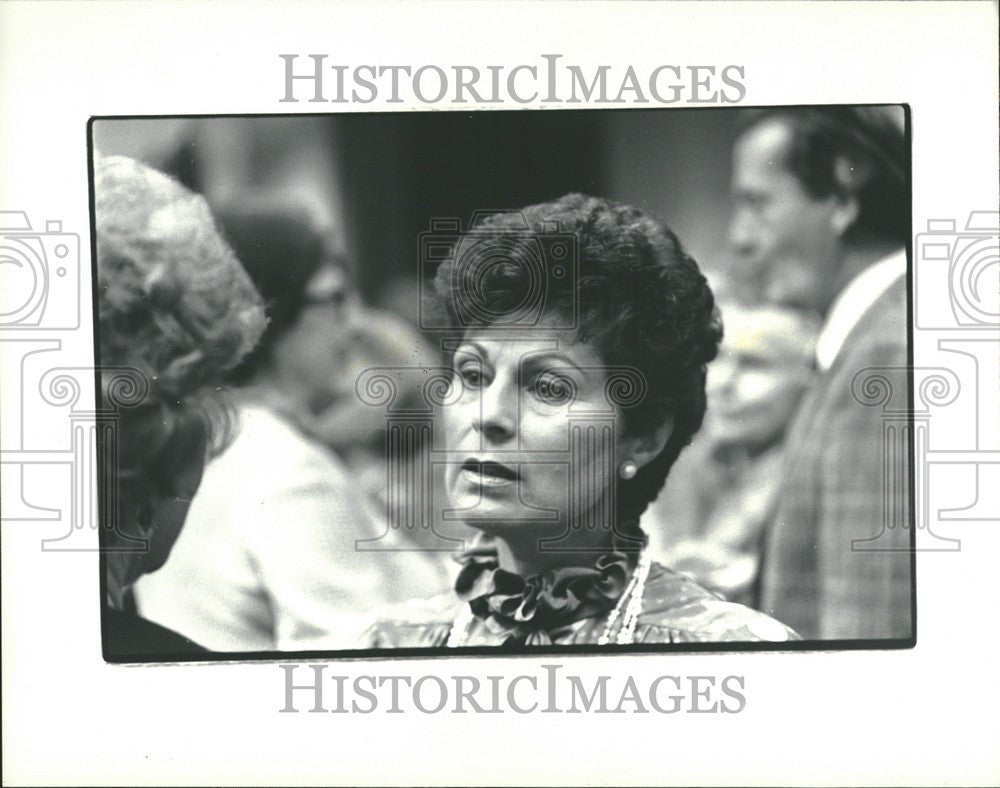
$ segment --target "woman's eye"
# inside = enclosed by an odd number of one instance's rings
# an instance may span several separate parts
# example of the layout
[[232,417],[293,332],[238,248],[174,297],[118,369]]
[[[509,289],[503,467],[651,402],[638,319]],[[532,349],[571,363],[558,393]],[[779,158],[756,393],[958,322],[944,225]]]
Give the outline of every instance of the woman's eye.
[[564,404],[574,397],[576,388],[572,379],[552,373],[545,373],[535,378],[532,384],[531,389],[539,399],[549,404]]
[[476,388],[482,383],[482,373],[480,367],[476,365],[468,364],[458,368],[458,373],[465,385],[469,387]]

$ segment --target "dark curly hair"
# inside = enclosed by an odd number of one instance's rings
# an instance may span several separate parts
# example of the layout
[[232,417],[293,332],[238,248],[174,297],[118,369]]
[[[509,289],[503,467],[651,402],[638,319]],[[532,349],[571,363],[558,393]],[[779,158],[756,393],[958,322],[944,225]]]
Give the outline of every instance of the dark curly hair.
[[[702,424],[706,406],[705,384],[706,364],[716,356],[723,329],[710,287],[698,267],[669,228],[631,206],[579,194],[569,194],[559,199],[513,212],[495,214],[477,222],[459,243],[472,238],[478,248],[495,241],[490,264],[479,266],[462,265],[459,251],[443,262],[436,273],[437,307],[447,315],[448,323],[456,330],[490,323],[490,317],[519,311],[540,273],[546,283],[542,308],[546,314],[573,317],[574,339],[592,344],[607,367],[632,367],[640,372],[646,383],[645,395],[635,404],[621,408],[626,435],[646,435],[673,417],[673,431],[662,452],[631,480],[619,482],[618,510],[624,523],[636,524],[640,515],[661,490],[671,466]],[[565,263],[552,254],[538,255],[539,243],[517,243],[517,238],[552,239],[555,234],[572,234],[576,247],[576,281],[557,275]],[[471,298],[487,308],[470,311],[462,308]],[[547,270],[538,272],[539,259]]]

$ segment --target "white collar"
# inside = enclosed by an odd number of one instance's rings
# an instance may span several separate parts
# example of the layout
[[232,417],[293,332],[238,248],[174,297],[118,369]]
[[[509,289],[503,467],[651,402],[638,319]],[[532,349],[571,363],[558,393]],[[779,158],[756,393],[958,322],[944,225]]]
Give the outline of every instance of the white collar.
[[849,335],[867,311],[890,287],[894,282],[906,273],[907,261],[905,250],[901,249],[862,270],[835,298],[816,343],[816,360],[820,372],[831,368]]

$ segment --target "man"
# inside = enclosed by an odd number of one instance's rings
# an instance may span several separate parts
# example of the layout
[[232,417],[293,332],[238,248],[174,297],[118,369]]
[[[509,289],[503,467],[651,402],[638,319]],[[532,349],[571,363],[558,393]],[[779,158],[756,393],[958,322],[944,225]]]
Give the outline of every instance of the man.
[[736,302],[720,303],[726,332],[717,358],[709,365],[706,386],[709,408],[699,438],[683,453],[668,477],[664,491],[642,518],[653,547],[662,551],[660,562],[733,601],[756,607],[763,534],[772,521],[781,474],[785,437],[791,418],[813,378],[817,322],[800,310],[781,307],[747,307]]
[[892,396],[909,407],[903,370],[907,365],[906,243],[909,232],[906,149],[901,118],[893,119],[888,108],[851,108],[771,109],[757,116],[735,145],[733,187],[735,206],[730,232],[744,274],[756,281],[764,300],[816,311],[824,321],[815,352],[819,375],[804,399],[790,428],[775,518],[767,535],[761,582],[761,608],[809,639],[907,638],[911,636],[912,592],[909,516],[908,446],[890,453],[883,435],[882,409],[859,402],[856,375],[881,368],[897,384]]

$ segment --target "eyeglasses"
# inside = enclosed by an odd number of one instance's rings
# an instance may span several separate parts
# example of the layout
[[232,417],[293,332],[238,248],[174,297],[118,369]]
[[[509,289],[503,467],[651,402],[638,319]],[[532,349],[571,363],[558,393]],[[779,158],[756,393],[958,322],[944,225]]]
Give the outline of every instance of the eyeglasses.
[[314,305],[331,305],[340,307],[346,302],[349,291],[349,283],[347,275],[342,269],[326,263],[316,273],[309,282],[306,287],[304,303]]

